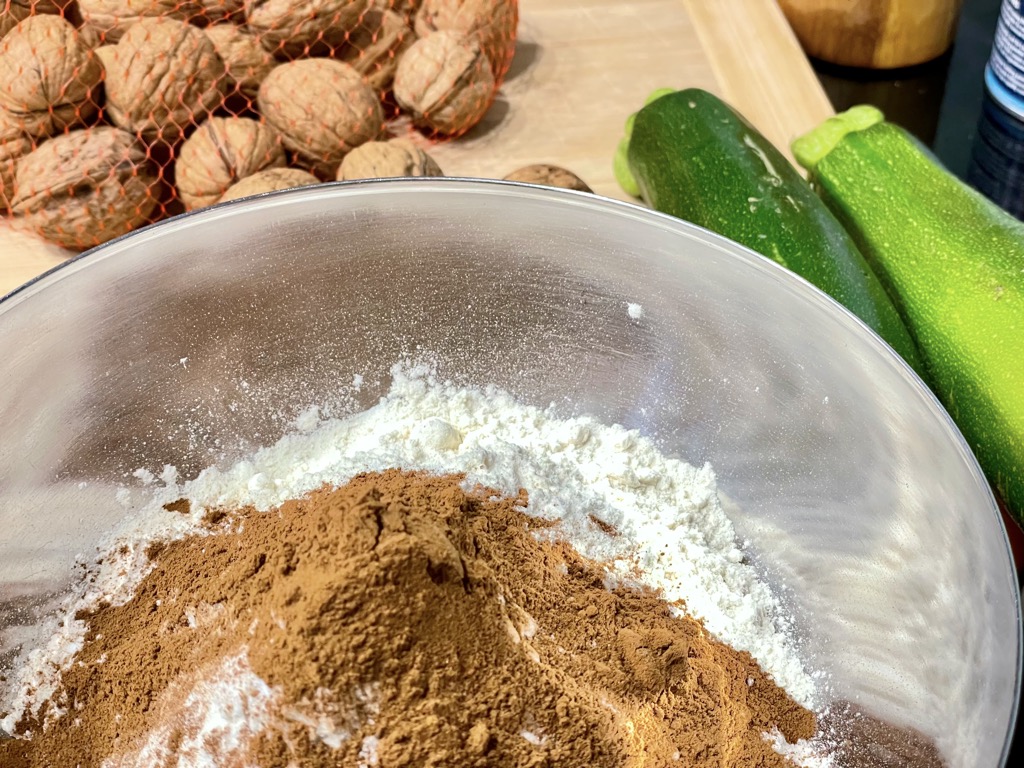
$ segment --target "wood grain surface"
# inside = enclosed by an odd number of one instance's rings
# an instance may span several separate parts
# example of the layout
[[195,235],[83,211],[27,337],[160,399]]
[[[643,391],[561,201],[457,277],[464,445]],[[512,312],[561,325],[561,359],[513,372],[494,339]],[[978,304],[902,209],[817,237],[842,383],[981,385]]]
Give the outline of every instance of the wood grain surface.
[[[431,148],[446,175],[500,178],[523,165],[546,162],[565,166],[583,178],[598,194],[629,200],[613,180],[611,160],[626,118],[655,87],[703,87],[728,100],[785,153],[791,140],[832,113],[831,106],[775,0],[520,0],[519,43],[511,72],[487,118],[466,137]],[[13,231],[6,220],[0,218],[0,296],[74,254],[27,234]]]

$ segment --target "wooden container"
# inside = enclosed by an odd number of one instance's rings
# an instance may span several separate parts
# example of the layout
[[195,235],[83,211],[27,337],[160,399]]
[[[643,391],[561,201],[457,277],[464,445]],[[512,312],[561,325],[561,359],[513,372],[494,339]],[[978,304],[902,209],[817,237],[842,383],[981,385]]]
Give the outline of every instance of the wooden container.
[[943,55],[953,41],[962,0],[778,0],[807,55],[838,65],[878,69],[887,69],[916,65]]

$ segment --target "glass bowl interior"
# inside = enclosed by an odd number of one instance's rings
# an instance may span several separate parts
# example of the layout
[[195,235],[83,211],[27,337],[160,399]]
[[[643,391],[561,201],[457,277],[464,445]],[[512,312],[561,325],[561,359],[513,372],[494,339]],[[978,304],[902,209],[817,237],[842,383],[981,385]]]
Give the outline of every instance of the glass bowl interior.
[[[132,471],[172,465],[184,479],[275,441],[308,405],[339,416],[369,407],[388,389],[391,366],[401,359],[430,357],[442,376],[466,384],[495,383],[523,401],[638,428],[668,454],[713,467],[734,522],[763,578],[786,594],[809,666],[827,673],[833,691],[890,720],[936,737],[951,765],[989,768],[1004,760],[1019,688],[1019,595],[1004,531],[984,477],[946,413],[906,365],[856,318],[807,283],[750,251],[695,226],[630,205],[579,193],[480,180],[426,179],[346,183],[261,196],[178,217],[93,250],[0,301],[0,424],[0,604],[34,600],[66,588],[75,564],[126,513],[115,492],[146,493]],[[14,612],[0,612],[0,643],[16,643]]]

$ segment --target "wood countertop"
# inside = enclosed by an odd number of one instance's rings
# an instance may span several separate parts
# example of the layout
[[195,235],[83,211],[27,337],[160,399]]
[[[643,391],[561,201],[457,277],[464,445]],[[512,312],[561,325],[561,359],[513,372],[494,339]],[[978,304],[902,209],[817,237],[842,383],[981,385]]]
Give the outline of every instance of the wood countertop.
[[[730,102],[785,153],[791,140],[832,113],[832,107],[775,0],[520,0],[520,24],[516,56],[511,72],[487,118],[465,138],[433,147],[431,152],[447,175],[499,178],[521,166],[545,161],[577,172],[598,194],[629,200],[617,186],[610,165],[626,119],[656,87],[702,87]],[[15,231],[0,217],[0,296],[74,254],[28,234]]]

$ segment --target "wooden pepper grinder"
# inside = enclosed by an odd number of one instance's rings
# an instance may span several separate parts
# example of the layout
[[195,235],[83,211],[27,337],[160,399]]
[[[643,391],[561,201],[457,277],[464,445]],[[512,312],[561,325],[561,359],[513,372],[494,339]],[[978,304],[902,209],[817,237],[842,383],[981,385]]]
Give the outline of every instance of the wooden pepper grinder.
[[887,69],[916,65],[943,55],[953,41],[962,0],[779,0],[779,4],[807,54],[812,57],[838,65],[877,69]]

